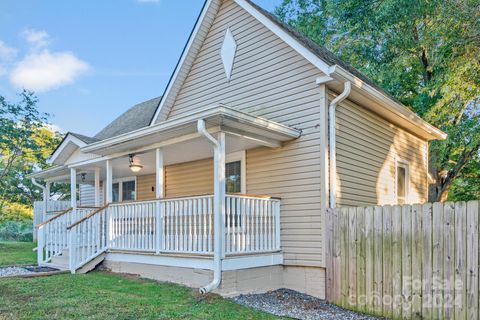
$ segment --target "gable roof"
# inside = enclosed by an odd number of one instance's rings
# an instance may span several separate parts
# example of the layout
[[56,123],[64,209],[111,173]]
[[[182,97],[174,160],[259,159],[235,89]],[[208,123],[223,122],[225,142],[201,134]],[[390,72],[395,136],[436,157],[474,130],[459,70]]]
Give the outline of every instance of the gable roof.
[[160,96],[140,103],[132,107],[118,117],[95,135],[93,139],[97,141],[107,139],[116,136],[148,126],[162,97]]
[[[331,80],[336,80],[338,84],[348,81],[352,83],[352,87],[363,95],[375,101],[383,110],[379,110],[378,106],[374,109],[394,123],[409,127],[413,131],[427,139],[446,139],[446,134],[425,121],[352,66],[336,57],[333,53],[309,39],[267,11],[255,4],[250,0],[232,0],[250,14],[307,60],[315,66]],[[205,3],[173,74],[169,81],[161,100],[155,112],[150,125],[166,120],[178,93],[190,70],[203,42],[206,38],[221,4],[221,0],[206,0]]]
[[76,149],[85,146],[90,142],[86,141],[91,141],[90,143],[98,141],[96,139],[79,134],[68,132],[54,150],[51,154],[47,160],[47,164],[60,164],[70,157]]
[[87,144],[94,143],[94,142],[98,142],[100,139],[93,137],[91,137],[76,133],[72,132],[68,132],[67,135],[69,134],[79,139]]

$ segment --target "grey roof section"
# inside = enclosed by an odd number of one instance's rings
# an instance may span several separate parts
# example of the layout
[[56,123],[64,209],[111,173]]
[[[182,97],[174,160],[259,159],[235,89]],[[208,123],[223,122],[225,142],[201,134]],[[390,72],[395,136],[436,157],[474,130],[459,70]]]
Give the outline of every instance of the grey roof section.
[[363,81],[386,95],[391,99],[402,105],[404,104],[387,92],[351,65],[335,56],[331,51],[313,41],[271,13],[267,11],[250,0],[245,0],[260,12],[302,44],[321,59],[332,66],[337,65],[341,67]]
[[93,137],[89,137],[84,135],[72,132],[69,132],[67,133],[79,139],[87,144],[93,143],[101,140],[98,139]]
[[93,137],[98,140],[97,141],[106,139],[136,130],[148,126],[160,102],[162,97],[160,96],[138,104],[132,107],[122,114]]

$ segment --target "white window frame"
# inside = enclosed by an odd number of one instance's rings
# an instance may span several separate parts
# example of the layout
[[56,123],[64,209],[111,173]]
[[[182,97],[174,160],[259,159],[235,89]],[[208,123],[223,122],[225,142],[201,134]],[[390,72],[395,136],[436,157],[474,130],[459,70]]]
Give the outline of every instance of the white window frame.
[[[243,151],[233,152],[226,155],[226,159],[225,164],[240,161],[240,167],[241,173],[240,171],[241,181],[241,194],[247,194],[246,183],[246,150],[241,150]],[[245,227],[239,219],[239,225],[235,226],[231,226],[231,232],[235,233],[238,232],[243,232]],[[225,233],[227,233],[227,222],[225,219]]]
[[409,202],[410,186],[410,166],[409,162],[405,160],[397,159],[395,162],[395,200],[396,204],[399,204],[398,189],[398,167],[401,167],[405,169],[405,191],[404,204],[408,204]]
[[[124,202],[123,199],[123,182],[125,182],[134,181],[135,185],[135,190],[134,201],[137,200],[137,177],[135,176],[131,176],[129,177],[117,178],[112,180],[112,192],[113,190],[113,184],[118,183],[119,185],[119,198],[117,203],[121,203]],[[132,201],[133,200],[126,200],[128,201]]]
[[241,165],[241,191],[242,195],[247,193],[246,174],[246,154],[245,150],[241,150],[243,151],[233,152],[226,155],[226,164],[238,161],[240,161]]

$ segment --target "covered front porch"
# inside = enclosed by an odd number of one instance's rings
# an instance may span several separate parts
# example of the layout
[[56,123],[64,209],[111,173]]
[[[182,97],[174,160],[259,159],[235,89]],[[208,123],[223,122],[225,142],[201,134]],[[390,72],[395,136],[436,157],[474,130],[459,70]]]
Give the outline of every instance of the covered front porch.
[[[279,264],[284,261],[281,254],[280,215],[281,199],[272,195],[248,195],[246,153],[253,148],[280,148],[283,142],[297,138],[301,134],[298,130],[222,106],[217,106],[113,138],[86,144],[73,138],[63,143],[52,156],[52,163],[58,166],[33,177],[45,181],[46,186],[59,181],[70,182],[72,195],[70,208],[38,225],[38,262],[42,264],[63,261],[73,273],[107,252],[113,258],[155,264],[217,270],[230,270]],[[52,206],[46,191],[45,208]]]

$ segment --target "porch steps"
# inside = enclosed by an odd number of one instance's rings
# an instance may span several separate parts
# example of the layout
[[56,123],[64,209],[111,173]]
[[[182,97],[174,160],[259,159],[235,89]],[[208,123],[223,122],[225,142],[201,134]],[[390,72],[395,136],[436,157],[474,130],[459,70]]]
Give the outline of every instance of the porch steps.
[[[64,249],[60,255],[52,257],[51,263],[44,264],[47,266],[61,270],[69,270],[69,249]],[[80,268],[76,270],[76,273],[83,274],[93,270],[97,266],[103,261],[105,257],[105,253],[102,253],[84,265]]]

